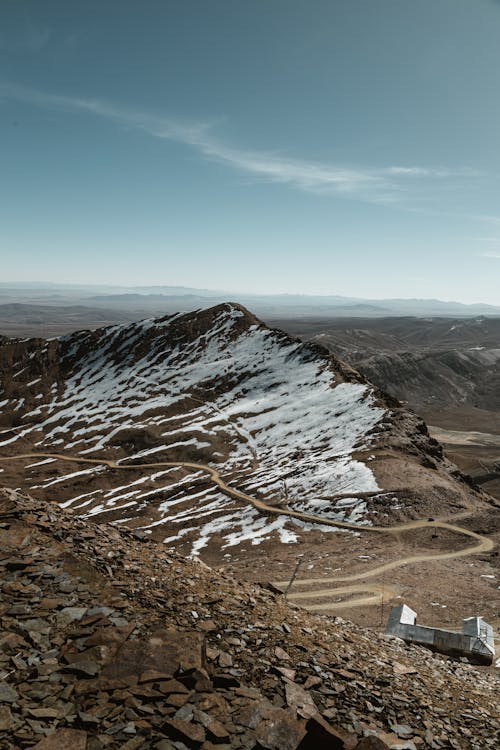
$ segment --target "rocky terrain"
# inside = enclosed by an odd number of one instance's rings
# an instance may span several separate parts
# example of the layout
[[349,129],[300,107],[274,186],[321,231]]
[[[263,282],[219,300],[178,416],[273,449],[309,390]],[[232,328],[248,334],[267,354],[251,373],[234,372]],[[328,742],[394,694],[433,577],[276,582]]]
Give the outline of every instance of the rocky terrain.
[[148,750],[222,749],[313,750],[417,750],[425,748],[463,750],[497,749],[500,739],[499,683],[496,674],[460,661],[454,661],[334,617],[312,615],[288,604],[285,598],[255,584],[243,583],[194,559],[188,560],[126,527],[92,524],[70,512],[6,489],[0,496],[0,747],[4,750],[32,748],[39,750]]

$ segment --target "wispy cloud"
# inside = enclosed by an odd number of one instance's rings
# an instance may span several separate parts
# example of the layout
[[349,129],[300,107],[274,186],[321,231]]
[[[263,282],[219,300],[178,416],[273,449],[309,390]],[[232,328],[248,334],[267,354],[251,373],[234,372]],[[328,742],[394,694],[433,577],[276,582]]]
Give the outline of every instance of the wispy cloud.
[[452,169],[444,168],[412,167],[398,166],[393,166],[385,169],[385,173],[399,176],[422,177],[434,177],[438,178],[453,177],[458,177],[462,176],[469,177],[477,177],[482,175],[482,173],[471,168]]
[[51,94],[10,83],[2,83],[0,87],[0,99],[21,101],[40,107],[75,113],[82,112],[98,116],[124,127],[142,131],[154,137],[180,143],[195,149],[203,158],[221,163],[246,174],[265,181],[286,184],[299,190],[323,194],[333,194],[379,204],[389,204],[399,202],[416,181],[440,181],[453,178],[479,176],[473,170],[391,165],[383,168],[348,167],[286,157],[274,152],[254,151],[228,146],[214,136],[212,124],[186,122],[121,107],[103,100],[63,96]]
[[481,257],[485,258],[494,259],[500,259],[500,253],[483,253],[482,252]]

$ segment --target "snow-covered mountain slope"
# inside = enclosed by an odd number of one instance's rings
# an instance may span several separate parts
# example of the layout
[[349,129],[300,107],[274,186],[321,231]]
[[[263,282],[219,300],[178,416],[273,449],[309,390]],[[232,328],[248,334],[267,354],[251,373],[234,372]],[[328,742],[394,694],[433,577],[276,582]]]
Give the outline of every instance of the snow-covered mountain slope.
[[[0,341],[2,371],[0,452],[12,455],[30,452],[60,453],[86,459],[112,458],[122,465],[184,461],[213,465],[228,484],[262,500],[325,517],[366,523],[366,495],[380,490],[369,464],[370,453],[395,432],[397,404],[385,399],[359,376],[315,344],[305,344],[266,327],[239,305],[225,304],[207,310],[73,334],[54,340]],[[283,542],[295,542],[303,522],[262,515],[254,508],[228,496],[210,482],[205,472],[192,467],[153,467],[120,471],[101,465],[82,466],[43,456],[40,460],[26,459],[17,475],[26,489],[85,514],[129,523],[174,543],[188,538],[195,553],[215,537],[223,548],[249,539],[254,544],[276,533]]]

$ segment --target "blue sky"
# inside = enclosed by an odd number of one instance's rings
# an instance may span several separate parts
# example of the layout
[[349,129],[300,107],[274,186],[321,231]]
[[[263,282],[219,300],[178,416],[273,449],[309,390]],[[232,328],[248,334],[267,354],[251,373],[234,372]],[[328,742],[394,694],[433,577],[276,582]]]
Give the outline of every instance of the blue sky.
[[500,304],[500,3],[493,0],[133,0],[87,0],[83,3],[49,0],[3,0],[0,7],[0,242],[3,280],[182,285],[250,292],[332,294],[366,297],[433,297]]

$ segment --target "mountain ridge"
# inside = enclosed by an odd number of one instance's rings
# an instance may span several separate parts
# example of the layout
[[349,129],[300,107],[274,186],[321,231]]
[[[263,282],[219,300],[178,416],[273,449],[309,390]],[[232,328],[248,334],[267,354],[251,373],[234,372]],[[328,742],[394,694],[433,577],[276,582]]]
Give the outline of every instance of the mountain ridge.
[[[0,399],[0,449],[14,453],[44,452],[108,458],[121,462],[179,461],[179,470],[139,472],[126,487],[104,467],[70,472],[56,459],[46,459],[13,473],[24,488],[48,498],[56,487],[60,501],[100,518],[129,522],[159,536],[170,529],[170,538],[198,552],[222,536],[225,544],[258,544],[277,535],[284,543],[296,543],[308,527],[279,517],[271,522],[249,507],[242,512],[237,503],[210,486],[202,475],[182,469],[182,462],[211,463],[220,470],[229,484],[266,502],[332,519],[365,523],[390,521],[392,505],[415,518],[413,480],[419,485],[418,514],[439,503],[463,503],[470,489],[456,469],[446,462],[436,441],[431,440],[423,423],[317,344],[304,342],[268,327],[238,303],[226,303],[208,309],[66,335],[53,340],[2,340],[0,347],[2,370],[12,376],[3,378]],[[200,498],[194,506],[189,497]]]

